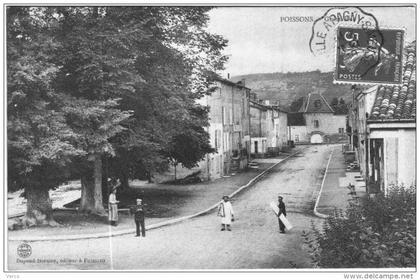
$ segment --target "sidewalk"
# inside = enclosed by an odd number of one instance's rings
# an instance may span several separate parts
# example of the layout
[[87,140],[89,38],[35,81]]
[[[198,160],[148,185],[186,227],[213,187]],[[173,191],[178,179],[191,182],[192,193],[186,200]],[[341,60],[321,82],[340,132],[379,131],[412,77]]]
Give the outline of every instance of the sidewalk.
[[[332,215],[335,209],[340,209],[345,210],[347,207],[351,198],[350,190],[348,187],[349,183],[359,186],[354,177],[357,173],[353,172],[346,172],[346,165],[343,153],[340,148],[335,148],[332,152],[332,154],[330,162],[326,172],[323,188],[320,197],[318,205],[316,209],[321,215]],[[356,188],[356,192],[359,197],[364,195],[365,193],[361,187]]]
[[[260,159],[258,163],[258,168],[250,168],[233,176],[221,178],[214,181],[210,181],[189,185],[179,185],[157,184],[143,185],[139,186],[135,180],[131,185],[132,190],[140,191],[146,205],[147,212],[146,217],[146,227],[182,217],[192,215],[210,207],[219,201],[224,194],[229,195],[248,183],[254,178],[275,164],[290,156],[292,154],[282,154],[281,156],[265,161]],[[117,232],[134,230],[134,223],[133,218],[126,214],[119,213],[119,224],[116,228],[108,225],[106,220],[99,218],[85,217],[74,212],[68,212],[56,211],[53,216],[62,226],[54,228],[48,227],[41,227],[12,231],[8,231],[9,238],[16,239],[33,238],[33,236],[46,238],[51,237],[74,235],[92,235],[105,233],[110,235]],[[292,153],[293,154],[302,149],[294,149]]]

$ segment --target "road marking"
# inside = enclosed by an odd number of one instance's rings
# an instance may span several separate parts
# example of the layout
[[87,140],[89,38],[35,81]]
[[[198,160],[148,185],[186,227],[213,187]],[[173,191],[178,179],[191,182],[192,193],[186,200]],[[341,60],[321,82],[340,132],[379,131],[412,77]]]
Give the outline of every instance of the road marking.
[[326,218],[330,216],[318,212],[317,209],[319,203],[323,188],[325,181],[325,179],[327,175],[329,166],[332,156],[334,149],[330,152],[330,155],[327,164],[326,168],[321,185],[319,193],[313,210],[315,215],[322,218]]

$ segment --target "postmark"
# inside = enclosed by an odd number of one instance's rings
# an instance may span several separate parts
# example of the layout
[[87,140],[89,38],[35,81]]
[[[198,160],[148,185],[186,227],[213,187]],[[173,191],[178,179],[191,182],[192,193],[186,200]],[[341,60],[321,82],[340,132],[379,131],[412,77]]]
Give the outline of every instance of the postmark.
[[311,37],[309,41],[309,49],[314,56],[326,56],[334,59],[336,44],[336,30],[338,26],[346,25],[357,26],[365,29],[366,28],[378,29],[378,22],[374,15],[365,11],[359,7],[335,7],[329,9],[320,17],[313,22]]
[[363,84],[401,84],[402,80],[402,57],[404,33],[404,29],[374,29],[368,28],[337,26],[337,34],[336,65],[334,75],[334,83]]

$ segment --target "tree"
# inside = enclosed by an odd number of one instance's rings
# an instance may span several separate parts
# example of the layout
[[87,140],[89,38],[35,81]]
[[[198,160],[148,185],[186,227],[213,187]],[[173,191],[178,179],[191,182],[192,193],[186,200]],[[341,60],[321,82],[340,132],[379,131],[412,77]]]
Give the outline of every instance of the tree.
[[68,173],[66,167],[72,156],[82,156],[85,152],[71,144],[79,136],[68,126],[63,109],[62,96],[52,89],[51,82],[56,76],[59,68],[51,59],[50,55],[58,46],[52,38],[51,28],[54,22],[43,9],[23,7],[7,7],[7,97],[8,121],[7,125],[8,139],[8,186],[9,190],[24,188],[27,201],[27,211],[24,220],[26,225],[46,224],[55,225],[52,214],[52,204],[49,198],[49,189],[54,188],[67,179]]
[[[141,25],[142,34],[141,41],[138,37],[131,41],[133,54],[136,58],[135,68],[144,83],[137,83],[134,94],[122,94],[120,108],[127,110],[133,110],[133,120],[127,124],[127,130],[114,137],[112,141],[117,155],[109,160],[109,165],[118,168],[111,168],[112,176],[120,177],[123,186],[128,186],[128,178],[153,178],[153,173],[166,170],[168,166],[168,159],[176,159],[191,167],[209,151],[208,147],[209,135],[203,128],[208,125],[208,111],[196,104],[196,100],[207,94],[211,93],[214,71],[221,69],[226,58],[221,55],[221,51],[226,44],[225,40],[219,36],[206,33],[205,28],[208,17],[207,13],[210,8],[204,7],[132,7],[128,8],[120,7],[111,13],[118,14],[118,22],[125,22],[138,21]],[[180,137],[190,143],[197,143],[193,156],[187,160],[191,151],[181,148],[179,141]],[[177,153],[176,157],[168,156]]]
[[[118,109],[118,97],[124,94],[131,94],[134,90],[134,85],[142,80],[135,74],[133,66],[135,58],[125,50],[131,46],[125,44],[125,35],[121,30],[114,26],[112,21],[108,17],[108,8],[96,7],[59,7],[56,11],[59,21],[56,37],[61,43],[60,47],[54,55],[60,66],[60,71],[54,82],[55,89],[65,93],[65,112],[70,126],[81,135],[80,140],[75,144],[87,152],[87,156],[78,159],[80,168],[75,172],[81,176],[82,194],[79,211],[97,214],[104,214],[102,191],[102,159],[106,154],[114,155],[114,149],[109,139],[124,130],[122,123],[129,119],[131,112]],[[125,28],[127,32],[132,31]]]
[[335,109],[337,106],[339,102],[338,98],[336,97],[334,97],[331,102],[330,104],[333,109]]
[[207,111],[198,105],[192,110],[191,115],[195,116],[190,123],[187,123],[185,128],[172,137],[167,149],[164,153],[164,157],[168,157],[175,169],[175,181],[176,179],[176,168],[179,163],[184,167],[189,168],[196,166],[198,161],[203,160],[206,154],[215,152],[214,150],[210,145],[208,139],[208,135],[204,128],[209,123],[201,121],[205,119],[199,116],[202,115],[207,116]]
[[302,106],[304,101],[304,97],[299,97],[301,98],[296,99],[291,103],[290,108],[290,112],[298,112],[299,110]]
[[[210,92],[213,72],[221,69],[226,59],[220,52],[227,43],[222,37],[208,33],[206,29],[209,7],[69,7],[62,6],[43,8],[20,7],[8,9],[8,139],[10,184],[18,188],[24,186],[34,198],[28,205],[52,205],[48,199],[48,189],[53,188],[68,177],[80,176],[82,183],[81,211],[104,214],[102,194],[104,162],[109,176],[137,178],[146,174],[150,179],[157,172],[166,168],[168,164],[167,152],[171,146],[182,150],[176,142],[181,137],[190,143],[197,143],[199,150],[192,159],[178,153],[176,157],[188,165],[201,159],[203,154],[209,150],[205,143],[210,138],[203,128],[207,123],[207,111],[196,104],[196,100]],[[51,213],[51,207],[42,206],[44,213]],[[33,185],[42,189],[42,196],[37,188]]]
[[75,145],[86,151],[86,155],[79,157],[76,162],[78,168],[73,168],[73,177],[76,173],[81,177],[82,192],[81,201],[79,210],[83,212],[101,215],[105,212],[103,205],[102,188],[102,157],[106,154],[113,155],[115,154],[112,146],[109,142],[109,138],[124,130],[124,127],[120,124],[130,117],[130,113],[115,108],[118,104],[116,100],[94,101],[71,97],[64,97],[66,106],[63,109],[69,124],[75,132],[80,135],[79,141]]
[[[96,88],[91,86],[99,81],[97,74],[99,58],[87,61],[86,67],[69,70],[66,63],[70,57],[66,37],[61,37],[63,29],[62,21],[64,17],[57,8],[10,7],[7,12],[8,36],[8,44],[7,49],[8,63],[8,147],[9,185],[11,189],[24,187],[28,201],[27,218],[28,224],[53,224],[51,202],[47,191],[70,177],[69,166],[74,159],[82,159],[86,163],[91,162],[94,168],[81,168],[83,189],[82,210],[100,213],[104,213],[100,191],[101,179],[101,153],[112,153],[113,151],[108,139],[123,129],[120,123],[129,117],[129,112],[116,109],[117,99],[110,98],[105,94],[98,96],[92,93],[104,93],[97,89],[112,90],[111,86],[106,87],[101,82]],[[63,76],[71,80],[76,76],[74,72],[81,74],[71,83],[63,83]],[[86,174],[91,170],[92,176]],[[80,32],[81,36],[87,34]]]
[[346,114],[348,113],[348,109],[347,105],[344,100],[343,98],[338,99],[337,97],[334,97],[331,102],[330,104],[336,115],[337,114]]

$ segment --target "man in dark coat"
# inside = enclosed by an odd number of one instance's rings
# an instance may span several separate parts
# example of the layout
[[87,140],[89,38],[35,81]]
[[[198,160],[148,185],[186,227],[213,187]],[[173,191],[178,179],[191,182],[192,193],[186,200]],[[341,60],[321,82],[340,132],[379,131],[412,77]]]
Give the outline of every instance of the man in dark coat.
[[141,232],[143,237],[145,237],[145,212],[144,207],[142,203],[142,199],[138,199],[136,200],[136,204],[133,208],[132,206],[132,211],[134,214],[134,218],[136,226],[136,237],[139,237],[140,235],[140,225],[141,227]]
[[285,205],[283,201],[283,197],[282,196],[278,196],[278,209],[279,207],[278,218],[280,231],[281,233],[285,233],[285,225],[283,223],[280,219],[280,215],[283,214],[285,217],[286,215],[286,209]]

